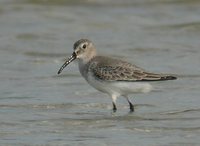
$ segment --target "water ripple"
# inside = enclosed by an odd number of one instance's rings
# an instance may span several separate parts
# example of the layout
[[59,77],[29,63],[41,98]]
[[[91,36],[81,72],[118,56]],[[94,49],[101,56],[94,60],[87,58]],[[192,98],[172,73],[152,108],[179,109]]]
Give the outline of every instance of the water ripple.
[[[60,57],[66,57],[66,55],[66,54],[61,53],[51,53],[47,52],[49,53],[45,52],[41,52],[27,51],[29,52],[25,52],[24,54],[31,57],[44,57],[48,58],[46,57],[50,58],[55,57],[55,58]],[[70,56],[70,54],[67,54],[68,56]]]
[[171,115],[183,113],[194,112],[199,112],[200,110],[200,108],[195,108],[197,109],[188,109],[182,110],[172,111],[161,113],[159,114],[164,115]]
[[157,29],[160,29],[158,28],[163,29],[171,29],[169,30],[176,29],[174,30],[180,29],[195,30],[200,30],[200,22],[187,22],[189,23],[184,22],[186,23],[174,24],[170,24],[166,25],[156,26]]

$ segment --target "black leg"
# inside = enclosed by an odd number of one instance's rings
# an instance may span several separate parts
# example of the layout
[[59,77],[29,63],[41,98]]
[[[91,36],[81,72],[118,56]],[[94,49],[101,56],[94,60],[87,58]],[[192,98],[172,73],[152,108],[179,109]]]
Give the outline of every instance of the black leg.
[[130,112],[134,112],[134,105],[129,101],[128,100],[130,108]]
[[134,106],[129,99],[128,96],[124,96],[127,100],[129,104],[130,108],[130,112],[134,112]]
[[116,104],[113,102],[112,101],[113,107],[113,112],[116,112],[117,111]]

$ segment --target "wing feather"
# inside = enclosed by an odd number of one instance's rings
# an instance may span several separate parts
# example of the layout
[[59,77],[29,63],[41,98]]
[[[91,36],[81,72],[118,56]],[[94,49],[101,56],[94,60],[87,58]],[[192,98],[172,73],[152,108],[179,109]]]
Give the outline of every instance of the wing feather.
[[99,63],[99,61],[94,62],[96,61],[95,60],[91,63],[89,68],[92,70],[94,76],[99,79],[109,81],[152,81],[171,80],[176,79],[176,77],[168,75],[162,74],[158,74],[147,72],[145,70],[138,67],[127,62],[115,59],[106,58],[104,62]]

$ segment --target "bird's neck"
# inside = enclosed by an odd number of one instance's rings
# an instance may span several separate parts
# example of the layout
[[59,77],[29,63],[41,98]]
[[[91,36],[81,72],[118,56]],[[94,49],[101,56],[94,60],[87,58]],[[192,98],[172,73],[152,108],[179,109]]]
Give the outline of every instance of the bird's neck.
[[88,55],[84,55],[84,58],[79,58],[78,61],[79,66],[79,70],[83,77],[87,80],[87,73],[88,69],[87,69],[90,64],[90,62],[96,55],[96,51],[92,51],[88,53],[86,54]]

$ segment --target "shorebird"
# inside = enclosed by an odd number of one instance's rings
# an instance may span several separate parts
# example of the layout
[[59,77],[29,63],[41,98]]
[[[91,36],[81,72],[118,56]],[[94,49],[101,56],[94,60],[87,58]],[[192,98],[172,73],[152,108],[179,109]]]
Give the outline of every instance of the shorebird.
[[134,106],[130,100],[128,95],[132,93],[143,92],[148,92],[152,90],[152,86],[151,86],[150,82],[154,81],[158,81],[173,80],[178,79],[174,76],[165,74],[160,74],[148,72],[145,70],[135,65],[122,60],[104,56],[97,55],[96,49],[94,45],[90,40],[86,39],[81,39],[74,43],[73,49],[74,49],[72,54],[59,70],[58,73],[59,75],[65,67],[74,60],[76,59],[78,60],[79,70],[81,74],[89,84],[98,90],[109,95],[112,98],[113,112],[116,112],[117,108],[116,103],[117,97],[121,96],[125,97],[129,104],[130,112],[134,112]]

